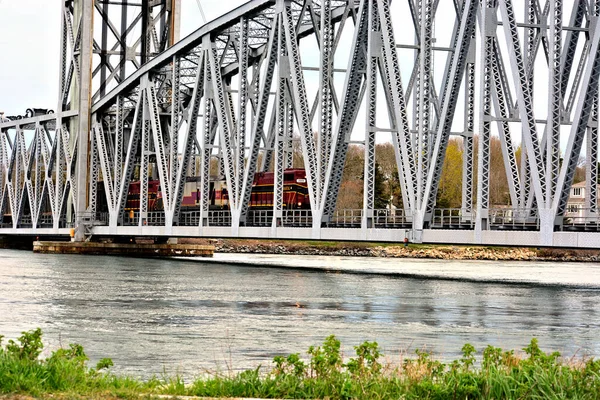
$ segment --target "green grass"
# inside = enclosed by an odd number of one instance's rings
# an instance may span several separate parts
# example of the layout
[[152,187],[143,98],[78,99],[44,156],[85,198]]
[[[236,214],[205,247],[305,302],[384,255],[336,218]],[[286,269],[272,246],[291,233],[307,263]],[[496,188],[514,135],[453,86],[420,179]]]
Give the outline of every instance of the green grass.
[[204,377],[189,384],[180,376],[142,381],[112,374],[107,370],[113,365],[111,360],[103,359],[93,369],[87,366],[87,359],[83,347],[74,344],[54,352],[46,359],[39,359],[42,348],[42,332],[38,330],[23,333],[17,341],[10,341],[4,346],[0,345],[0,395],[25,395],[38,397],[79,398],[137,398],[163,394],[179,396],[289,398],[368,399],[593,399],[600,398],[600,361],[579,359],[563,361],[558,353],[544,353],[534,338],[524,350],[523,357],[490,346],[484,349],[479,359],[472,345],[464,345],[461,359],[446,364],[435,360],[426,352],[417,351],[415,357],[404,361],[399,365],[384,364],[377,343],[367,342],[355,347],[356,355],[345,362],[340,351],[340,342],[333,336],[328,337],[321,346],[313,346],[308,349],[306,361],[297,354],[275,357],[272,368],[264,371],[258,368],[229,376],[216,375]]

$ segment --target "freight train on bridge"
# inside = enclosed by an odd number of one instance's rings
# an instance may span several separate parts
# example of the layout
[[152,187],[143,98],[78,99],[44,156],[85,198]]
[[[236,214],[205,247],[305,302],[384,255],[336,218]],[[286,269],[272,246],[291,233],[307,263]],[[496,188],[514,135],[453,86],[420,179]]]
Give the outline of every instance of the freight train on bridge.
[[[284,172],[283,193],[283,209],[294,210],[310,209],[310,204],[305,169],[289,169]],[[274,172],[269,172],[256,173],[252,186],[252,191],[249,210],[267,210],[273,208],[274,185]],[[211,178],[209,193],[209,210],[229,210],[229,197],[225,177]],[[187,177],[181,207],[182,212],[198,210],[201,204],[201,177],[192,176]],[[148,185],[148,210],[152,212],[164,211],[163,198],[159,180],[149,180]],[[134,181],[130,183],[125,209],[128,213],[140,211],[140,197],[141,181]],[[98,212],[108,212],[108,206],[105,201],[98,205]],[[103,185],[99,185],[99,199],[105,199]]]

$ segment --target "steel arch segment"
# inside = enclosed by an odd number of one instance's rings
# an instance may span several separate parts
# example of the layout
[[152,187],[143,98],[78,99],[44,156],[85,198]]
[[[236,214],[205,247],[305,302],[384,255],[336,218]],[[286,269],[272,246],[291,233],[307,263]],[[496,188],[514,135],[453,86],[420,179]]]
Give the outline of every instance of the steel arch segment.
[[587,195],[585,201],[584,207],[588,210],[588,217],[597,216],[598,214],[598,166],[598,149],[599,143],[598,132],[599,100],[599,96],[597,95],[592,106],[592,109],[590,121],[587,132],[586,155],[586,191]]
[[368,0],[368,32],[369,38],[367,45],[366,92],[367,97],[366,106],[365,131],[365,150],[363,172],[364,176],[363,189],[363,227],[369,227],[373,212],[375,197],[376,151],[375,147],[377,102],[377,76],[378,58],[374,36],[379,34],[378,18],[377,7],[373,5],[374,0]]
[[[55,203],[55,198],[54,187],[52,179],[52,175],[54,170],[54,166],[53,159],[56,149],[56,145],[58,142],[58,137],[56,133],[58,132],[58,128],[56,128],[55,133],[55,139],[52,141],[49,135],[42,137],[40,141],[45,174],[44,175],[44,182],[46,193],[48,197],[49,202],[51,209],[51,214],[54,216],[56,204]],[[48,144],[47,140],[52,143],[52,150],[48,150]]]
[[549,43],[549,57],[548,102],[548,114],[546,128],[546,188],[546,208],[551,208],[558,178],[560,151],[560,130],[562,118],[562,108],[563,104],[561,72],[562,34],[562,11],[563,5],[562,0],[554,0],[550,2],[549,29],[548,35]]

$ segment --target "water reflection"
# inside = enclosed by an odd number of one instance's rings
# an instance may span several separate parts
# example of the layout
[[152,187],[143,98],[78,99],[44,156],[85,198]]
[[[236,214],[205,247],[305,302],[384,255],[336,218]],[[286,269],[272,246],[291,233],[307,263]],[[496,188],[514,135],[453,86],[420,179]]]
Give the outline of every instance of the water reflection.
[[352,352],[352,347],[365,340],[378,340],[386,354],[426,347],[445,359],[457,356],[463,343],[469,342],[480,348],[488,344],[511,348],[523,348],[532,337],[538,337],[544,348],[572,354],[577,351],[600,356],[600,346],[596,340],[600,319],[600,290],[507,285],[328,273],[157,260],[144,260],[106,257],[46,256],[0,249],[0,333],[14,338],[20,331],[41,326],[51,347],[72,342],[83,343],[93,361],[103,357],[113,357],[118,372],[147,376],[167,371],[194,375],[206,369],[246,368],[268,364],[275,354],[305,351],[309,345],[320,343],[326,335],[335,334],[343,341],[347,355]]

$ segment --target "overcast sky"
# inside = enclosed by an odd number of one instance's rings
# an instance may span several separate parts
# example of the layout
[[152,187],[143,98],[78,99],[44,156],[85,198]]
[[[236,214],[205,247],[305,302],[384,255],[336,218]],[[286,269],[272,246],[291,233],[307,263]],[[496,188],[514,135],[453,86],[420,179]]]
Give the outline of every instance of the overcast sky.
[[[0,110],[10,114],[24,114],[26,108],[35,107],[55,109],[57,103],[60,32],[60,0],[0,0]],[[182,38],[202,25],[202,20],[195,0],[182,0]],[[201,0],[206,16],[209,20],[245,2],[241,0]]]

